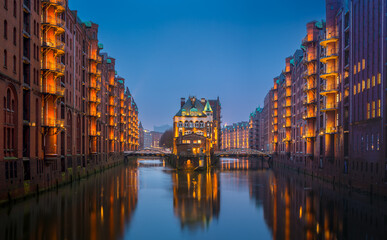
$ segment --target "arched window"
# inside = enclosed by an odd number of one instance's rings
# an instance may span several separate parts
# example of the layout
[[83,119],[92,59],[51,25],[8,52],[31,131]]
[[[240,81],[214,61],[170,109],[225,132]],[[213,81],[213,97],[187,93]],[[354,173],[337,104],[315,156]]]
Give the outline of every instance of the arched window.
[[189,126],[191,128],[193,128],[193,123],[194,122],[190,121]]
[[4,20],[4,30],[3,28],[4,32],[3,34],[5,40],[6,38],[7,40],[7,31],[8,25],[7,20]]
[[189,122],[187,121],[185,121],[185,123],[184,127],[187,128],[189,127]]
[[179,120],[178,125],[179,128],[183,126],[182,122],[180,121]]
[[81,152],[81,125],[80,115],[78,113],[77,120],[77,136],[76,134],[77,139],[76,144],[77,142],[77,153],[80,154]]
[[196,121],[195,124],[195,128],[199,128],[199,124],[200,125],[198,121]]
[[204,128],[204,122],[202,120],[200,123],[200,128]]

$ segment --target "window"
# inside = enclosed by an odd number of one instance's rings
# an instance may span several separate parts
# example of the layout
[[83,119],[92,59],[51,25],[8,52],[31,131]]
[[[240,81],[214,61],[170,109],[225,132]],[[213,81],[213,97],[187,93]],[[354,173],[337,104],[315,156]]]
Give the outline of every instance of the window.
[[368,78],[367,81],[367,89],[371,88],[370,87],[370,78]]
[[379,98],[378,102],[378,106],[377,115],[379,118],[381,115],[381,101]]
[[375,102],[374,100],[372,103],[372,117],[375,118],[375,113],[376,109]]
[[7,39],[7,32],[8,24],[6,20],[4,20],[4,30],[3,35],[4,39]]
[[189,125],[188,121],[185,121],[184,127],[187,128],[189,127]]
[[7,50],[4,50],[4,68],[7,68]]
[[17,15],[17,5],[16,0],[14,0],[13,5],[13,14],[15,18]]
[[16,73],[16,57],[14,54],[13,59],[13,72]]
[[204,128],[204,122],[202,120],[200,123],[200,128]]
[[195,122],[195,128],[199,128],[200,125],[199,122]]
[[372,76],[372,85],[374,88],[375,84],[375,76]]
[[16,29],[14,26],[13,33],[13,43],[16,47],[16,43],[17,39],[16,41],[17,36]]
[[381,84],[381,73],[378,73],[378,84]]
[[189,127],[192,128],[193,128],[193,124],[192,120],[189,124]]
[[8,9],[8,0],[4,0],[4,8],[7,9]]
[[15,94],[11,90],[9,87],[6,92],[6,96],[4,99],[4,116],[8,116],[5,118],[4,131],[4,156],[7,157],[13,157],[17,155],[16,151],[16,147],[15,128],[17,125],[17,117],[16,119],[17,114],[16,101]]

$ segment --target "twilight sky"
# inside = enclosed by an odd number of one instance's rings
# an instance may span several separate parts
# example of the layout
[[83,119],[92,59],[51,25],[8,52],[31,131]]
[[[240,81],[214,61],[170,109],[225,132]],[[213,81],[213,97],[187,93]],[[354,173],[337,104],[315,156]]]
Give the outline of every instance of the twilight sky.
[[249,115],[258,105],[262,106],[264,97],[272,85],[272,78],[279,75],[284,66],[286,57],[292,55],[300,45],[302,39],[306,34],[306,22],[325,18],[325,0],[161,0],[69,0],[70,9],[77,10],[82,21],[92,21],[100,25],[99,39],[104,45],[104,50],[117,60],[116,67],[119,75],[125,78],[139,108],[140,113],[139,117],[145,128],[152,130],[154,125],[172,124],[172,118],[179,109],[181,97],[192,95],[213,99],[219,96],[222,106],[223,124],[248,120]]

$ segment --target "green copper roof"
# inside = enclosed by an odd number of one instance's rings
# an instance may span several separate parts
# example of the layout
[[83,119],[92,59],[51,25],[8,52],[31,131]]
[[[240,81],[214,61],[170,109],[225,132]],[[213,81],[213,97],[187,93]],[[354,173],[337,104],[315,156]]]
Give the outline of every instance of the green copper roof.
[[291,63],[294,67],[294,58],[290,60],[290,65]]
[[115,71],[115,75],[117,75],[117,71]]
[[315,23],[315,25],[317,28],[322,29],[323,27],[323,23],[320,21],[319,21]]
[[107,63],[110,64],[112,62],[111,59],[107,59]]
[[301,45],[300,48],[305,51],[306,51],[306,47],[303,45]]
[[209,103],[209,101],[207,101],[204,109],[204,112],[213,112],[213,111]]
[[190,112],[191,111],[196,112],[198,111],[197,108],[191,108]]
[[122,84],[125,82],[121,79],[119,79],[118,82]]
[[90,21],[85,21],[87,22],[84,22],[86,27],[89,28],[93,25],[92,24]]
[[99,43],[98,46],[99,49],[103,49],[104,47],[102,43]]

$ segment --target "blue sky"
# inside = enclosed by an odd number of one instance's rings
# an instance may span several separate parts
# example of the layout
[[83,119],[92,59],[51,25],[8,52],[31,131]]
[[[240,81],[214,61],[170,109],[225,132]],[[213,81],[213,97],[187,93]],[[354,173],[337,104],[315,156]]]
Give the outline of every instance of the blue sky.
[[70,9],[78,11],[80,18],[84,21],[90,20],[100,25],[99,39],[104,45],[104,50],[117,60],[116,66],[119,75],[126,79],[126,83],[134,96],[140,111],[140,118],[145,128],[152,129],[154,125],[172,124],[172,118],[179,109],[181,97],[192,95],[199,97],[212,98],[220,97],[222,107],[223,123],[229,123],[248,120],[249,113],[263,103],[263,99],[272,85],[272,79],[279,74],[284,67],[286,57],[292,55],[299,46],[306,33],[305,25],[308,21],[325,19],[325,0],[265,0],[110,0],[69,0]]

